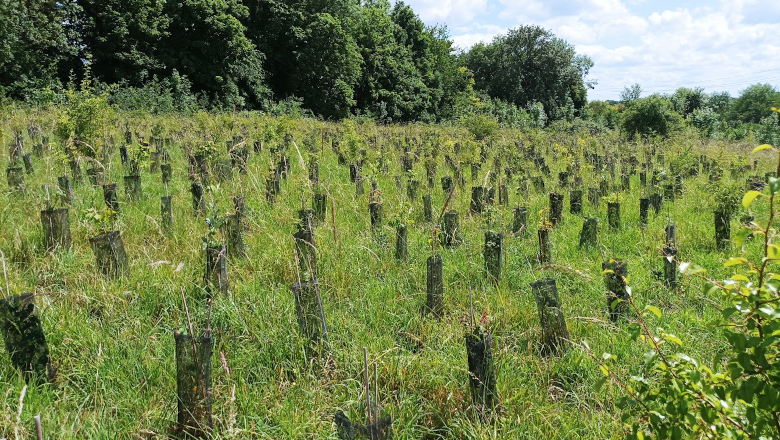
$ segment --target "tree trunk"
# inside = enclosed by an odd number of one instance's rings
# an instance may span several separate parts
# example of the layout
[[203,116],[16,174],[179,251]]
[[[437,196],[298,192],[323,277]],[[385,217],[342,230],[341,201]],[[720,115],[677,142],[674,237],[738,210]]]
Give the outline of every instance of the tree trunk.
[[570,214],[578,215],[582,213],[582,197],[583,193],[581,189],[576,189],[571,191],[570,196]]
[[488,332],[484,332],[476,327],[473,331],[466,334],[465,341],[467,356],[469,376],[469,386],[473,404],[487,411],[492,411],[495,407],[497,403],[496,382],[496,377],[492,349],[492,335]]
[[551,246],[549,238],[549,230],[544,228],[538,230],[539,250],[539,260],[540,264],[545,264],[551,262]]
[[408,260],[408,244],[407,237],[408,233],[406,225],[400,225],[396,227],[395,258],[400,261],[404,261]]
[[172,196],[167,196],[161,197],[161,214],[162,226],[165,231],[169,231],[172,229],[174,222],[172,207]]
[[650,206],[650,198],[640,198],[639,227],[644,230],[648,225],[648,214]]
[[444,230],[442,236],[442,245],[445,247],[452,247],[458,244],[459,240],[459,211],[451,210],[444,214]]
[[492,231],[485,231],[484,256],[486,273],[493,282],[498,283],[501,279],[503,248],[503,234]]
[[608,222],[610,229],[614,229],[616,230],[620,228],[620,202],[608,202]]
[[520,234],[524,235],[526,231],[527,227],[527,207],[518,207],[513,210],[514,216],[512,230],[512,234]]
[[226,253],[228,258],[233,259],[242,258],[246,256],[245,249],[241,227],[241,223],[240,216],[236,213],[226,216],[222,225],[224,235],[226,243]]
[[111,183],[109,184],[103,184],[103,196],[105,205],[112,211],[116,213],[120,213],[120,206],[118,201],[117,190],[117,183]]
[[372,231],[376,231],[381,228],[383,221],[383,204],[380,202],[370,202],[369,205],[369,210],[371,227]]
[[584,219],[584,220],[580,236],[579,245],[580,247],[587,246],[592,246],[597,244],[598,218],[593,218],[589,217]]
[[111,279],[128,276],[129,269],[126,255],[122,239],[119,231],[112,231],[89,239],[96,260],[97,268],[103,274]]
[[549,194],[550,210],[550,221],[554,226],[558,224],[562,218],[563,206],[563,195],[558,193],[553,192]]
[[676,248],[666,247],[662,250],[664,254],[663,259],[663,266],[664,280],[667,285],[673,289],[677,287],[677,262],[675,261],[678,251]]
[[618,318],[627,312],[628,308],[627,300],[629,299],[626,287],[625,277],[628,275],[628,270],[626,260],[611,259],[602,263],[602,268],[604,275],[605,285],[607,289],[607,304],[610,318],[613,322],[618,320]]
[[132,201],[136,201],[140,200],[142,196],[141,177],[136,175],[134,176],[125,176],[124,179],[125,189],[127,197]]

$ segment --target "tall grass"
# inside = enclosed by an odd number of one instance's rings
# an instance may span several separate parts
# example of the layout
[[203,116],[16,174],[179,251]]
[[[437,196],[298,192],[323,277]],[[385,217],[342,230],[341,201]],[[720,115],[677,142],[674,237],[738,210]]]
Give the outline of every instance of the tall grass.
[[[559,189],[565,196],[563,218],[551,233],[553,263],[542,268],[536,263],[536,225],[565,161],[547,157],[553,175],[547,179],[547,191],[523,199],[512,189],[509,207],[495,207],[493,226],[506,232],[503,278],[496,285],[485,276],[482,254],[486,219],[468,214],[471,174],[466,170],[467,187],[457,188],[447,208],[460,211],[461,246],[438,250],[444,257],[445,317],[438,321],[425,316],[425,261],[430,253],[431,225],[423,220],[422,201],[426,178],[422,163],[415,166],[414,177],[422,182],[419,198],[411,202],[414,225],[409,228],[409,261],[393,259],[394,228],[386,225],[379,235],[370,233],[367,193],[357,197],[347,167],[340,166],[328,143],[319,160],[321,184],[326,187],[336,213],[316,229],[320,284],[332,355],[330,361],[309,357],[299,334],[291,286],[297,279],[292,235],[302,199],[308,208],[313,194],[301,164],[308,163],[301,139],[314,122],[290,121],[303,161],[291,150],[292,172],[274,206],[265,202],[264,178],[271,162],[268,142],[260,155],[251,155],[248,172],[211,190],[207,199],[223,213],[232,209],[231,194],[244,193],[248,210],[244,237],[249,258],[229,262],[230,294],[214,296],[209,319],[215,335],[213,379],[215,438],[335,438],[334,413],[342,408],[353,421],[362,419],[362,346],[378,365],[380,403],[393,415],[396,438],[456,438],[583,439],[620,437],[620,412],[613,404],[622,391],[612,387],[594,389],[602,373],[578,345],[586,340],[594,353],[609,352],[617,357],[616,374],[631,374],[643,361],[644,347],[632,343],[625,329],[629,322],[609,323],[601,262],[612,257],[626,258],[635,302],[654,304],[667,312],[655,323],[682,338],[698,357],[712,356],[720,349],[707,323],[718,313],[718,304],[702,296],[695,281],[685,280],[677,291],[668,290],[653,272],[660,271],[665,225],[671,220],[678,225],[679,261],[695,261],[718,277],[727,254],[715,251],[712,210],[715,202],[706,188],[707,175],[686,178],[684,195],[653,214],[645,231],[638,228],[640,187],[638,174],[631,177],[631,192],[620,194],[622,227],[615,231],[607,227],[606,200],[592,207],[584,196],[583,215],[599,217],[599,246],[578,248],[582,217],[569,214],[569,189]],[[246,126],[248,142],[272,121],[259,116],[215,116],[199,114],[189,118],[133,118],[128,123],[147,136],[153,124],[162,124],[175,141],[170,148],[174,175],[168,191],[173,197],[175,224],[170,236],[160,233],[160,197],[166,194],[158,174],[142,173],[144,199],[123,205],[118,222],[130,262],[130,277],[112,282],[99,275],[87,240],[97,232],[82,214],[88,208],[102,206],[102,189],[85,183],[75,188],[77,198],[71,209],[72,251],[46,254],[38,214],[45,205],[44,185],[54,188],[62,169],[51,151],[36,161],[35,173],[26,177],[27,194],[14,194],[0,181],[0,247],[7,257],[9,293],[34,292],[58,376],[53,383],[28,387],[19,421],[16,417],[24,381],[0,347],[0,437],[30,438],[34,431],[33,416],[41,413],[46,437],[63,439],[166,438],[176,421],[176,393],[173,329],[187,327],[182,291],[194,321],[204,325],[209,308],[199,292],[205,267],[200,238],[208,232],[204,218],[193,216],[184,147],[193,141],[192,131],[203,128],[220,145]],[[494,339],[500,407],[496,418],[483,422],[470,405],[464,338],[471,287],[476,314],[485,316]],[[545,277],[556,278],[573,348],[559,356],[543,356],[539,350],[542,337],[530,283]],[[382,192],[386,224],[407,201],[406,190],[396,191],[394,176],[401,175],[399,153],[392,143],[403,136],[421,138],[442,127],[369,127],[388,151],[389,172],[372,174]],[[578,157],[587,143],[615,158],[633,150],[640,159],[647,146],[627,144],[616,138],[503,132],[510,149],[515,141],[536,142],[539,151],[552,142]],[[696,142],[695,150],[728,165],[732,152],[746,146],[699,142],[682,136],[656,145],[668,161]],[[51,112],[6,114],[2,144],[9,145],[11,130],[34,121],[50,131]],[[528,206],[528,234],[509,236],[513,206]],[[440,156],[433,201],[435,213],[447,201],[438,180],[449,172]],[[128,202],[121,188],[122,167],[117,153],[111,159],[109,178],[120,182],[120,201]],[[469,134],[453,127],[446,134],[457,142]],[[586,169],[582,174],[587,188],[599,175]],[[536,175],[533,163],[517,163]],[[750,242],[746,252],[758,252],[760,246]],[[493,162],[487,160],[475,185]],[[744,175],[723,178],[744,183]],[[0,163],[9,161],[5,148]]]

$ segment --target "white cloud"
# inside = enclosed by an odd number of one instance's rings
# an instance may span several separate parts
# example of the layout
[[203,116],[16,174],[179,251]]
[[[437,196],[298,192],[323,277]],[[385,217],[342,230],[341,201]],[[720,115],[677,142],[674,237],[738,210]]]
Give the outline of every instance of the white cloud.
[[472,21],[475,17],[483,14],[488,11],[488,0],[405,0],[405,3],[411,6],[424,22],[431,25],[436,24],[446,24],[451,27],[458,26]]
[[452,39],[455,47],[463,50],[467,50],[474,45],[481,42],[490,43],[495,36],[506,32],[506,28],[496,25],[473,24],[470,26],[464,26],[459,28],[451,29]]
[[481,42],[485,43],[489,43],[498,33],[474,33],[470,34],[463,34],[451,37],[454,43],[454,46],[459,49],[466,50],[471,47]]
[[[648,15],[640,15],[631,9],[645,0],[493,0],[488,9],[497,2],[501,7],[496,15],[504,27],[484,31],[484,25],[471,27],[461,26],[452,34],[457,46],[467,47],[480,41],[488,41],[496,34],[506,32],[507,28],[525,24],[541,25],[575,46],[578,52],[593,58],[595,65],[590,74],[600,83],[590,94],[591,99],[616,99],[624,86],[639,82],[647,93],[670,93],[680,86],[690,87],[703,86],[708,92],[726,90],[735,95],[748,85],[758,82],[780,82],[780,2],[761,0],[721,0],[719,4],[694,9],[682,8],[660,8]],[[771,69],[777,70],[756,74]]]
[[624,86],[639,83],[647,93],[658,92],[669,93],[682,86],[689,87],[702,86],[709,92],[726,90],[735,95],[747,86],[757,82],[780,83],[780,0],[721,0],[693,8],[676,8],[674,1],[618,0],[407,0],[427,24],[447,23],[456,46],[465,49],[481,41],[488,42],[496,35],[523,24],[535,24],[551,30],[555,35],[574,45],[577,51],[592,58],[595,64],[591,74],[600,84],[589,93],[591,99],[616,99]]

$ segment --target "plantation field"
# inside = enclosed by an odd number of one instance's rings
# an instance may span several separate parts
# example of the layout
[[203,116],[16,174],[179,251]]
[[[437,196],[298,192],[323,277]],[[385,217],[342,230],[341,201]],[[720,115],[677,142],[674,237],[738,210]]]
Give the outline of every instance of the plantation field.
[[[34,438],[34,416],[40,413],[46,438],[72,439],[167,438],[177,427],[177,388],[174,333],[210,327],[214,340],[210,371],[214,438],[338,438],[334,416],[341,409],[350,420],[365,423],[364,346],[372,375],[376,365],[379,403],[392,418],[393,438],[462,438],[573,439],[622,438],[625,430],[617,400],[627,393],[615,380],[603,384],[602,353],[611,353],[611,371],[623,381],[640,370],[649,346],[630,337],[639,310],[651,331],[659,327],[678,338],[688,354],[708,361],[723,349],[718,329],[707,325],[720,315],[719,295],[702,293],[702,279],[681,275],[675,288],[663,282],[665,227],[676,224],[677,261],[700,265],[711,279],[725,279],[733,273],[723,265],[732,254],[761,259],[762,239],[716,249],[714,210],[730,208],[732,238],[745,214],[765,219],[768,206],[758,203],[750,213],[739,204],[748,179],[776,169],[770,152],[748,156],[754,145],[704,141],[686,134],[634,143],[612,134],[467,129],[459,126],[380,126],[350,122],[337,124],[249,115],[195,115],[191,117],[155,117],[124,114],[104,128],[97,145],[75,144],[68,154],[55,133],[58,110],[47,112],[18,111],[4,115],[1,164],[12,167],[16,131],[35,170],[24,174],[24,191],[0,181],[0,248],[4,255],[3,297],[33,292],[55,372],[51,381],[30,382],[12,365],[6,345],[0,347],[0,438]],[[299,230],[299,209],[312,207],[314,194],[327,194],[325,221],[314,224],[316,269],[328,341],[310,344],[300,330],[292,286],[308,276],[299,269],[293,234]],[[246,256],[227,258],[228,292],[205,293],[205,243],[223,245],[222,218],[234,212],[233,196],[244,196],[247,211],[240,221]],[[473,406],[464,336],[472,332],[471,307],[478,325],[491,334],[498,404],[495,410]],[[532,282],[555,278],[569,339],[559,352],[546,352]],[[100,273],[89,239],[109,230],[120,230],[128,263],[127,276],[113,278]],[[633,305],[618,320],[610,320],[602,262],[624,258]],[[72,247],[47,253],[41,221],[41,209],[69,208]],[[433,254],[441,255],[443,266],[443,317],[426,312],[426,260]],[[504,233],[500,280],[487,276],[485,266],[485,231]],[[117,182],[119,213],[107,222],[103,186],[90,184],[86,169],[105,167],[104,182]],[[441,247],[441,214],[453,210],[459,213],[458,246]],[[140,170],[142,193],[138,200],[128,199],[124,177],[132,166],[121,163],[121,146]],[[149,142],[148,152],[167,151],[172,172],[167,188],[139,139]],[[640,199],[666,190],[672,184],[658,214],[650,207],[647,226],[640,226]],[[483,213],[470,213],[474,186],[496,188],[496,200],[481,206]],[[598,244],[579,246],[584,217],[598,217]],[[281,159],[288,158],[289,169],[272,204],[266,197]],[[408,226],[408,260],[395,258],[397,225]],[[539,263],[538,229],[550,230],[551,262]],[[555,226],[549,225],[551,191],[563,195],[563,214]],[[67,174],[73,183],[73,204],[63,203],[56,178]],[[192,180],[203,182],[205,213],[193,212]],[[173,227],[166,228],[161,217],[161,197],[172,196]],[[620,202],[620,227],[609,227],[607,202]],[[382,202],[383,222],[372,229],[368,203]],[[513,234],[517,207],[527,207],[526,227]],[[570,213],[571,193],[582,189],[582,214]],[[362,193],[350,177],[350,166],[361,163]],[[67,162],[79,157],[84,180],[79,184]],[[229,151],[247,151],[246,173],[241,162],[231,164]],[[423,195],[430,194],[433,220],[426,222]],[[452,176],[454,192],[444,191],[440,179]],[[601,188],[599,200],[589,200],[589,188]],[[189,158],[203,157],[207,175]],[[501,186],[506,184],[508,204],[500,204]],[[319,170],[318,183],[309,178],[314,162]],[[671,353],[679,348],[669,341],[660,350]],[[416,194],[409,194],[410,181],[420,182]],[[670,201],[679,175],[682,189]],[[646,314],[648,304],[661,312]]]

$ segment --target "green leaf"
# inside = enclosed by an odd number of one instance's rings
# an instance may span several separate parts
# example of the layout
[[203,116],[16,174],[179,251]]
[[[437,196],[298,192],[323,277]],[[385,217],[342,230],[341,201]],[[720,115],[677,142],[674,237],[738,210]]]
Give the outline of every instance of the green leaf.
[[769,246],[767,250],[767,254],[770,259],[776,259],[780,258],[780,246],[774,244]]
[[594,386],[596,391],[600,391],[603,386],[606,382],[608,378],[607,376],[601,376]]
[[726,268],[749,263],[748,262],[745,258],[740,258],[730,257],[724,265]]
[[684,345],[683,344],[681,340],[677,337],[671,334],[665,334],[663,337],[663,339],[674,343],[680,346]]
[[746,209],[748,209],[754,200],[756,198],[762,195],[759,191],[748,191],[744,196],[742,200],[742,206]]
[[632,340],[636,341],[641,333],[641,329],[638,323],[632,323],[626,329],[632,339]]
[[743,227],[736,233],[734,239],[737,246],[741,249],[747,239],[753,231],[750,227]]
[[774,194],[780,191],[780,178],[776,177],[769,177],[768,182],[771,194]]
[[751,154],[754,154],[761,151],[769,149],[774,150],[774,149],[775,148],[768,144],[763,144],[757,147],[752,150]]
[[650,305],[646,305],[644,309],[654,314],[657,318],[661,318],[662,313],[661,312],[659,308]]

